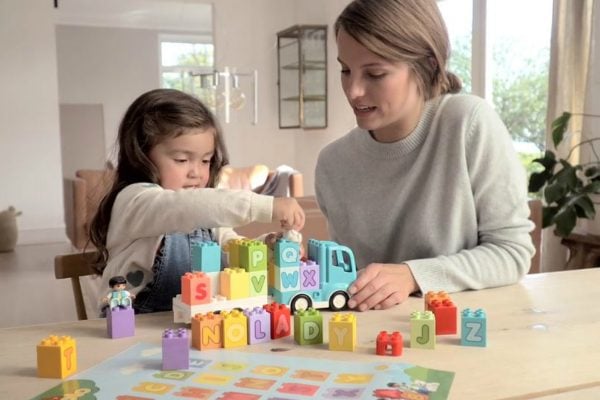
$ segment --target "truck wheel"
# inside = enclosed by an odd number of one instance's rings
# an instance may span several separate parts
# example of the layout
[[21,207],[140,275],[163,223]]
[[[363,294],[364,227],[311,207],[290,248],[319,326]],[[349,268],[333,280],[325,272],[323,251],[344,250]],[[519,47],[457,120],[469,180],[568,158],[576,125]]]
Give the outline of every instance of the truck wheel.
[[304,294],[300,294],[292,299],[290,306],[292,313],[295,313],[296,311],[307,310],[307,309],[312,307],[312,300],[308,295]]
[[349,298],[348,294],[344,291],[337,291],[330,296],[329,303],[329,308],[333,311],[339,311],[346,307]]

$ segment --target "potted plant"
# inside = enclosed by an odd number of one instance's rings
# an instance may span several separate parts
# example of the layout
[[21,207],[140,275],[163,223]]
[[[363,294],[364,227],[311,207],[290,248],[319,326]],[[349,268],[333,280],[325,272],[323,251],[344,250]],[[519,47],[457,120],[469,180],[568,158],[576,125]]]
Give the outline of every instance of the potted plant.
[[[528,189],[530,193],[539,193],[543,201],[543,228],[554,225],[556,234],[561,237],[566,237],[572,232],[578,219],[594,219],[596,214],[595,205],[590,195],[600,194],[600,157],[594,146],[594,142],[600,141],[600,137],[580,141],[571,148],[565,158],[559,158],[555,152],[547,150],[541,158],[537,158],[532,162],[542,164],[543,170],[539,172],[534,172],[530,176]],[[587,117],[600,117],[596,115],[582,114],[573,114],[565,112],[552,122],[552,139],[556,149],[562,143],[570,121],[573,115],[583,115]],[[571,164],[569,160],[574,150],[583,146],[588,146],[595,160],[577,164]]]

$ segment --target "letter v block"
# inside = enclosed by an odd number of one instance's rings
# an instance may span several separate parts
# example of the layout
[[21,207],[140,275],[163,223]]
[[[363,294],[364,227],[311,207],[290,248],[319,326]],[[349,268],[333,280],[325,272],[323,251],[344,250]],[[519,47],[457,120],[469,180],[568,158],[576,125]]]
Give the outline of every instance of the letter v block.
[[249,297],[261,296],[267,296],[268,292],[267,271],[257,271],[249,273],[250,287],[250,292]]
[[411,348],[435,349],[435,316],[431,311],[419,312],[418,311],[411,313],[410,323],[411,329],[411,339],[410,337]]

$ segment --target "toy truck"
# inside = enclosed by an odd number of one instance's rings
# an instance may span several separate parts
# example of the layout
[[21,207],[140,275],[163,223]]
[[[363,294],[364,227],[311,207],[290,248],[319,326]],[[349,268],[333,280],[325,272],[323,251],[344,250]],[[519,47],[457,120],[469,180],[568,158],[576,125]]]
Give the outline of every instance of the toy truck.
[[173,299],[174,322],[189,323],[195,314],[215,311],[261,307],[265,304],[275,302],[288,305],[293,312],[310,308],[330,308],[338,311],[346,306],[349,296],[347,291],[348,285],[356,279],[356,265],[352,250],[347,247],[331,241],[321,241],[313,239],[308,240],[308,258],[300,260],[300,243],[278,239],[272,252],[267,250],[267,246],[263,242],[247,239],[240,239],[229,243],[228,248],[223,253],[229,266],[221,271],[221,247],[212,241],[192,244],[192,272],[182,276],[182,293]]

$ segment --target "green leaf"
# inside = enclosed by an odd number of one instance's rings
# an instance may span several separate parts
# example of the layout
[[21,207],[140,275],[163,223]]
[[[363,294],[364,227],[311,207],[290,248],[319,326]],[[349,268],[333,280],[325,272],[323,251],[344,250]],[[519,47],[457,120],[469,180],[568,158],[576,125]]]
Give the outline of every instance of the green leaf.
[[542,165],[546,170],[552,170],[556,164],[557,162],[555,154],[551,151],[547,150],[542,158],[539,158],[532,160],[532,163],[538,163]]
[[582,189],[582,192],[587,193],[591,193],[596,194],[600,193],[600,181],[596,180],[594,181],[593,181],[587,185]]
[[600,174],[600,170],[597,166],[593,166],[586,169],[585,168],[584,174],[586,177],[591,178],[599,175]]
[[577,216],[581,218],[594,219],[596,214],[595,209],[593,203],[588,195],[582,195],[575,203],[576,210]]
[[561,207],[556,214],[553,219],[555,224],[558,235],[562,237],[567,237],[571,233],[574,228],[576,224],[577,217],[574,205],[570,205]]
[[569,121],[571,117],[571,113],[567,112],[563,112],[563,114],[552,122],[552,136],[554,145],[556,148],[563,139],[568,126]]
[[582,168],[579,166],[572,167],[568,162],[562,162],[565,160],[561,160],[563,167],[550,181],[558,182],[562,185],[570,189],[574,189],[579,186],[583,185],[582,181],[578,178],[577,174],[577,170]]
[[550,226],[553,225],[554,221],[554,217],[556,214],[559,208],[556,206],[546,206],[542,208],[542,227],[545,228]]
[[551,204],[557,202],[566,195],[568,190],[567,185],[563,182],[559,181],[555,181],[554,183],[548,184],[544,190],[544,198],[547,204]]
[[537,193],[546,183],[550,179],[552,175],[549,171],[545,171],[541,172],[535,172],[530,175],[528,190],[531,193]]

